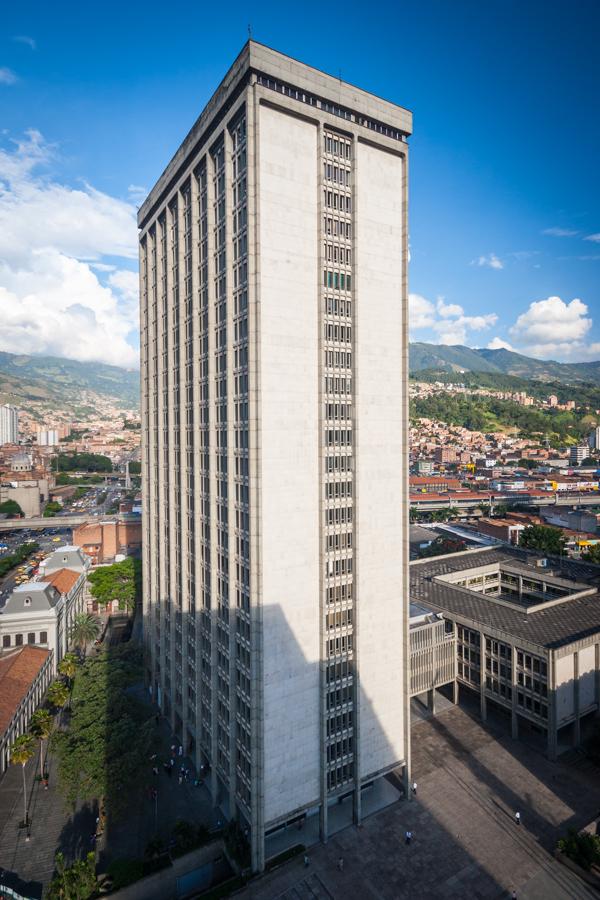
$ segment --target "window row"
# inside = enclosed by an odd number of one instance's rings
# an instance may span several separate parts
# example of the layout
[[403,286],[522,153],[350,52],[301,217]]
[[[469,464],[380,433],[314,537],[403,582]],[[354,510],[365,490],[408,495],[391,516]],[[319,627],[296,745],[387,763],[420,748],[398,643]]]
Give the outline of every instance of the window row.
[[324,133],[324,152],[347,160],[351,159],[351,155],[352,151],[351,146],[351,142],[335,135]]
[[326,323],[324,325],[324,340],[345,343],[352,343],[352,330],[351,326],[337,325]]
[[352,276],[348,273],[340,272],[329,270],[323,270],[323,284],[325,288],[351,291]]
[[348,213],[352,212],[352,197],[348,194],[343,194],[328,189],[323,191],[324,197],[324,204],[329,209],[337,210]]
[[347,265],[351,265],[352,261],[352,252],[351,248],[327,243],[326,245],[325,254],[327,262],[332,262],[336,264]]
[[342,368],[351,369],[352,365],[352,355],[351,351],[325,350],[325,368]]
[[325,464],[326,472],[330,473],[333,472],[350,472],[353,468],[353,458],[350,456],[339,456],[327,456]]
[[342,482],[334,481],[336,482],[330,482],[325,485],[325,495],[326,499],[351,498],[353,494],[353,485],[352,481]]
[[332,181],[346,187],[350,187],[351,183],[351,170],[343,167],[339,167],[328,162],[323,163],[324,177],[327,181]]
[[[2,648],[6,649],[12,646],[18,647],[23,645],[25,635],[21,633],[19,633],[12,635],[2,635]],[[28,644],[48,644],[48,636],[46,631],[39,632],[39,639],[36,640],[36,633],[27,633],[26,637]],[[14,643],[11,642],[14,637]]]
[[336,236],[350,241],[352,237],[352,222],[341,220],[335,217],[326,215],[324,218],[324,230],[327,236]]

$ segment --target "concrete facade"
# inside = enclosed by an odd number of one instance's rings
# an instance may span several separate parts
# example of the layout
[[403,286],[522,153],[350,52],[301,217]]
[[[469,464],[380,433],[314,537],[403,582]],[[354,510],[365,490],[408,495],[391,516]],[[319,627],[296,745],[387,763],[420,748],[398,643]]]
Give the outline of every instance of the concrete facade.
[[148,687],[188,752],[208,770],[214,800],[250,834],[253,869],[264,867],[266,835],[318,814],[321,838],[328,840],[328,807],[351,795],[353,820],[361,821],[361,786],[401,765],[408,778],[407,454],[407,142],[412,118],[407,111],[250,41],[240,54],[139,212],[142,384],[144,622]]

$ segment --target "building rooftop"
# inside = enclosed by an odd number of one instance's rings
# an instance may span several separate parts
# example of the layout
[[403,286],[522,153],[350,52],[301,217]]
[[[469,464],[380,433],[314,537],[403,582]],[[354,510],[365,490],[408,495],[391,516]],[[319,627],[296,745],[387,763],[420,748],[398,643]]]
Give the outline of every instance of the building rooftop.
[[[410,600],[448,615],[472,620],[482,628],[489,627],[502,631],[511,636],[548,648],[560,647],[600,631],[600,567],[549,557],[547,567],[537,565],[542,555],[527,553],[521,550],[501,547],[480,549],[410,563]],[[553,596],[550,601],[533,604],[520,603],[508,598],[481,594],[472,589],[451,583],[459,572],[503,566],[508,570],[521,572],[555,583],[558,592],[563,586],[572,592]]]
[[61,594],[67,594],[77,582],[81,576],[78,572],[65,568],[61,568],[44,578],[44,582],[48,583],[55,587]]
[[287,89],[297,89],[310,107],[321,108],[340,116],[340,127],[348,118],[363,127],[366,137],[372,129],[378,130],[378,126],[388,127],[402,137],[412,133],[412,113],[402,107],[294,59],[253,40],[248,40],[207,103],[204,109],[144,202],[138,211],[138,226],[143,229],[156,206],[160,204],[173,188],[189,161],[199,151],[221,120],[223,112],[227,111],[248,82],[251,74],[266,76],[279,92],[291,96]]
[[0,654],[0,735],[5,732],[21,702],[28,692],[49,655],[50,651],[42,648],[28,645],[4,654]]

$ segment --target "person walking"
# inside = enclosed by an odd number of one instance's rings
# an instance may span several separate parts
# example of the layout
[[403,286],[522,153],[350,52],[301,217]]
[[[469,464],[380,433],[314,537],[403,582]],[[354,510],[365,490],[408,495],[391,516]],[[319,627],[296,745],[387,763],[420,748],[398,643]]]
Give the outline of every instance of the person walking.
[[410,845],[412,838],[412,832],[411,830],[407,830],[405,834],[405,843],[406,845]]
[[412,792],[416,797],[417,791],[417,782],[415,781],[413,781],[412,786]]
[[519,811],[518,810],[515,814],[515,820],[516,824],[520,826],[521,822],[521,815]]
[[309,859],[308,855],[304,855],[304,867],[307,868],[308,868],[309,864]]
[[183,749],[182,745],[179,745],[178,752],[178,754],[181,758],[183,754]]
[[338,865],[337,863],[338,871],[342,872],[344,867],[344,861],[343,857],[340,857],[338,860]]
[[512,890],[511,895],[511,900],[517,900],[517,894],[516,890]]

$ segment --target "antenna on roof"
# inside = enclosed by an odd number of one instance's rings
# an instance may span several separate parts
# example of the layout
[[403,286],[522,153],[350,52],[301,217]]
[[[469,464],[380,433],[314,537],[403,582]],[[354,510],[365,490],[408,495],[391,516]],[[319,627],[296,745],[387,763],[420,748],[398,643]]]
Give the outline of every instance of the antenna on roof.
[[252,38],[252,26],[250,22],[247,27],[248,32],[248,36],[251,41]]

